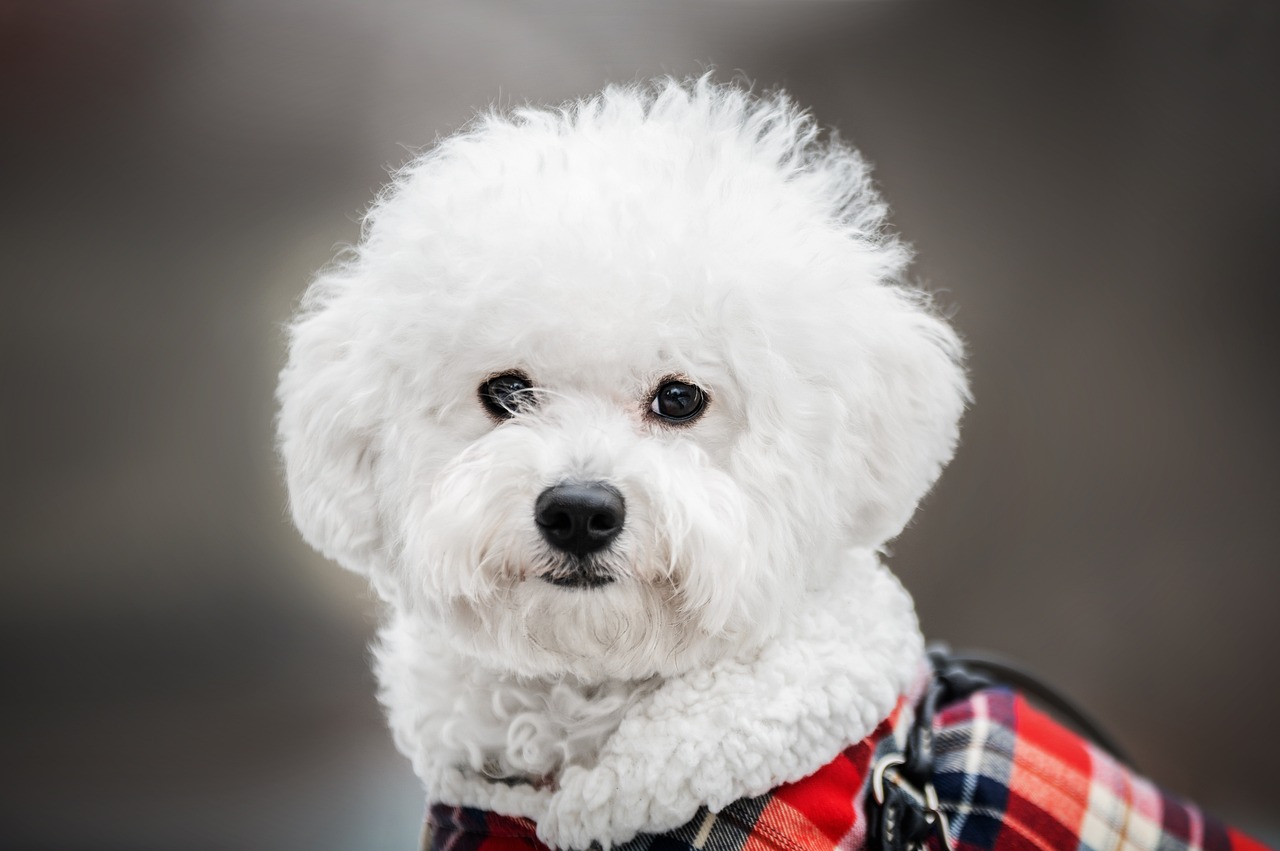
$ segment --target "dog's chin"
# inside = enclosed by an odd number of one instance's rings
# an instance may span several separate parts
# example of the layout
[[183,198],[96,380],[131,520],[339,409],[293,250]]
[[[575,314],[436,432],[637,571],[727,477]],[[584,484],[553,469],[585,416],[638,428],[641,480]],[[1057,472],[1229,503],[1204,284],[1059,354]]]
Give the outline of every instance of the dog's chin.
[[586,682],[641,679],[679,675],[724,654],[729,647],[724,634],[710,634],[701,628],[696,612],[683,611],[671,586],[645,582],[628,575],[557,572],[527,577],[483,601],[456,597],[439,609],[446,635],[457,650],[489,669],[521,677],[557,677],[569,675]]

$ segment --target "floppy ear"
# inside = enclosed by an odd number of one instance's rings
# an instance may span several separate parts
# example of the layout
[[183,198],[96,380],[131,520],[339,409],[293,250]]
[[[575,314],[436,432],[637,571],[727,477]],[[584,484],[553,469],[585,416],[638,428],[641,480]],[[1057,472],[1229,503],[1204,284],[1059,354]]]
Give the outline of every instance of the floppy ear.
[[955,451],[960,417],[970,397],[962,362],[964,346],[949,325],[932,313],[924,295],[893,287],[877,286],[867,294],[880,304],[865,315],[868,323],[857,384],[846,397],[849,433],[859,445],[850,456],[860,458],[850,484],[857,490],[850,530],[855,544],[877,548],[900,533]]
[[377,449],[373,441],[380,415],[379,382],[358,334],[359,311],[344,309],[350,283],[339,271],[322,275],[309,288],[300,314],[289,327],[288,360],[280,375],[277,394],[280,409],[277,424],[278,447],[284,463],[292,517],[305,540],[320,552],[356,573],[366,574],[380,562],[384,538],[373,483]]

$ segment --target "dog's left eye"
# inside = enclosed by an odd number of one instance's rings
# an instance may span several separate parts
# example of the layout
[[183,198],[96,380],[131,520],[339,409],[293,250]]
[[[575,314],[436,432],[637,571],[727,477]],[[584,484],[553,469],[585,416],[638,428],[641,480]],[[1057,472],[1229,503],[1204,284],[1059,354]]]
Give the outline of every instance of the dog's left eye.
[[485,409],[497,419],[510,419],[518,412],[532,406],[535,402],[532,382],[520,372],[503,373],[490,378],[478,388],[478,396]]
[[670,380],[660,385],[651,402],[650,410],[659,417],[669,422],[680,423],[691,421],[703,411],[706,405],[706,397],[702,390],[696,386],[682,381]]

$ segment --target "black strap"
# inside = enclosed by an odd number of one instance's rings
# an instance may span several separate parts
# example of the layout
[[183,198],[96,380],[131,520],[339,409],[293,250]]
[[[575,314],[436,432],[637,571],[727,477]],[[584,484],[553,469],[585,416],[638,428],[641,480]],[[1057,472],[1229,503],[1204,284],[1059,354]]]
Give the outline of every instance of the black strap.
[[1023,691],[1063,716],[1068,722],[1122,762],[1133,764],[1111,738],[1077,705],[1019,665],[992,654],[972,652],[953,652],[941,643],[927,649],[932,675],[908,733],[903,753],[886,756],[878,760],[872,771],[872,794],[867,796],[868,841],[871,851],[922,851],[933,837],[941,849],[951,849],[946,820],[931,782],[934,772],[934,720],[938,709],[969,696],[981,689],[1005,684]]
[[[974,651],[952,652],[944,645],[938,644],[930,647],[929,654],[935,673],[943,677],[945,672],[958,671],[962,677],[974,677],[987,679],[990,685],[1008,685],[1026,693],[1056,713],[1088,738],[1119,761],[1132,767],[1137,765],[1102,727],[1077,704],[1019,664],[998,655]],[[940,671],[939,664],[945,668]]]

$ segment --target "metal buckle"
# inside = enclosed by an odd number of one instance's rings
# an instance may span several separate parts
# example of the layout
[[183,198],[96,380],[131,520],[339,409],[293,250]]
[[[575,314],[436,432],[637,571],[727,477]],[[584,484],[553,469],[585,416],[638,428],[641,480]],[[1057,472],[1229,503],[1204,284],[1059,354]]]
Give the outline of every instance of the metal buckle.
[[[945,815],[941,810],[936,790],[931,782],[925,782],[922,788],[918,788],[904,777],[898,769],[905,764],[905,758],[902,754],[890,753],[878,760],[873,769],[871,779],[872,792],[878,806],[884,806],[886,798],[885,787],[886,782],[907,793],[923,811],[927,822],[939,838],[945,851],[954,851],[949,835],[949,826]],[[918,847],[913,851],[921,851]]]

